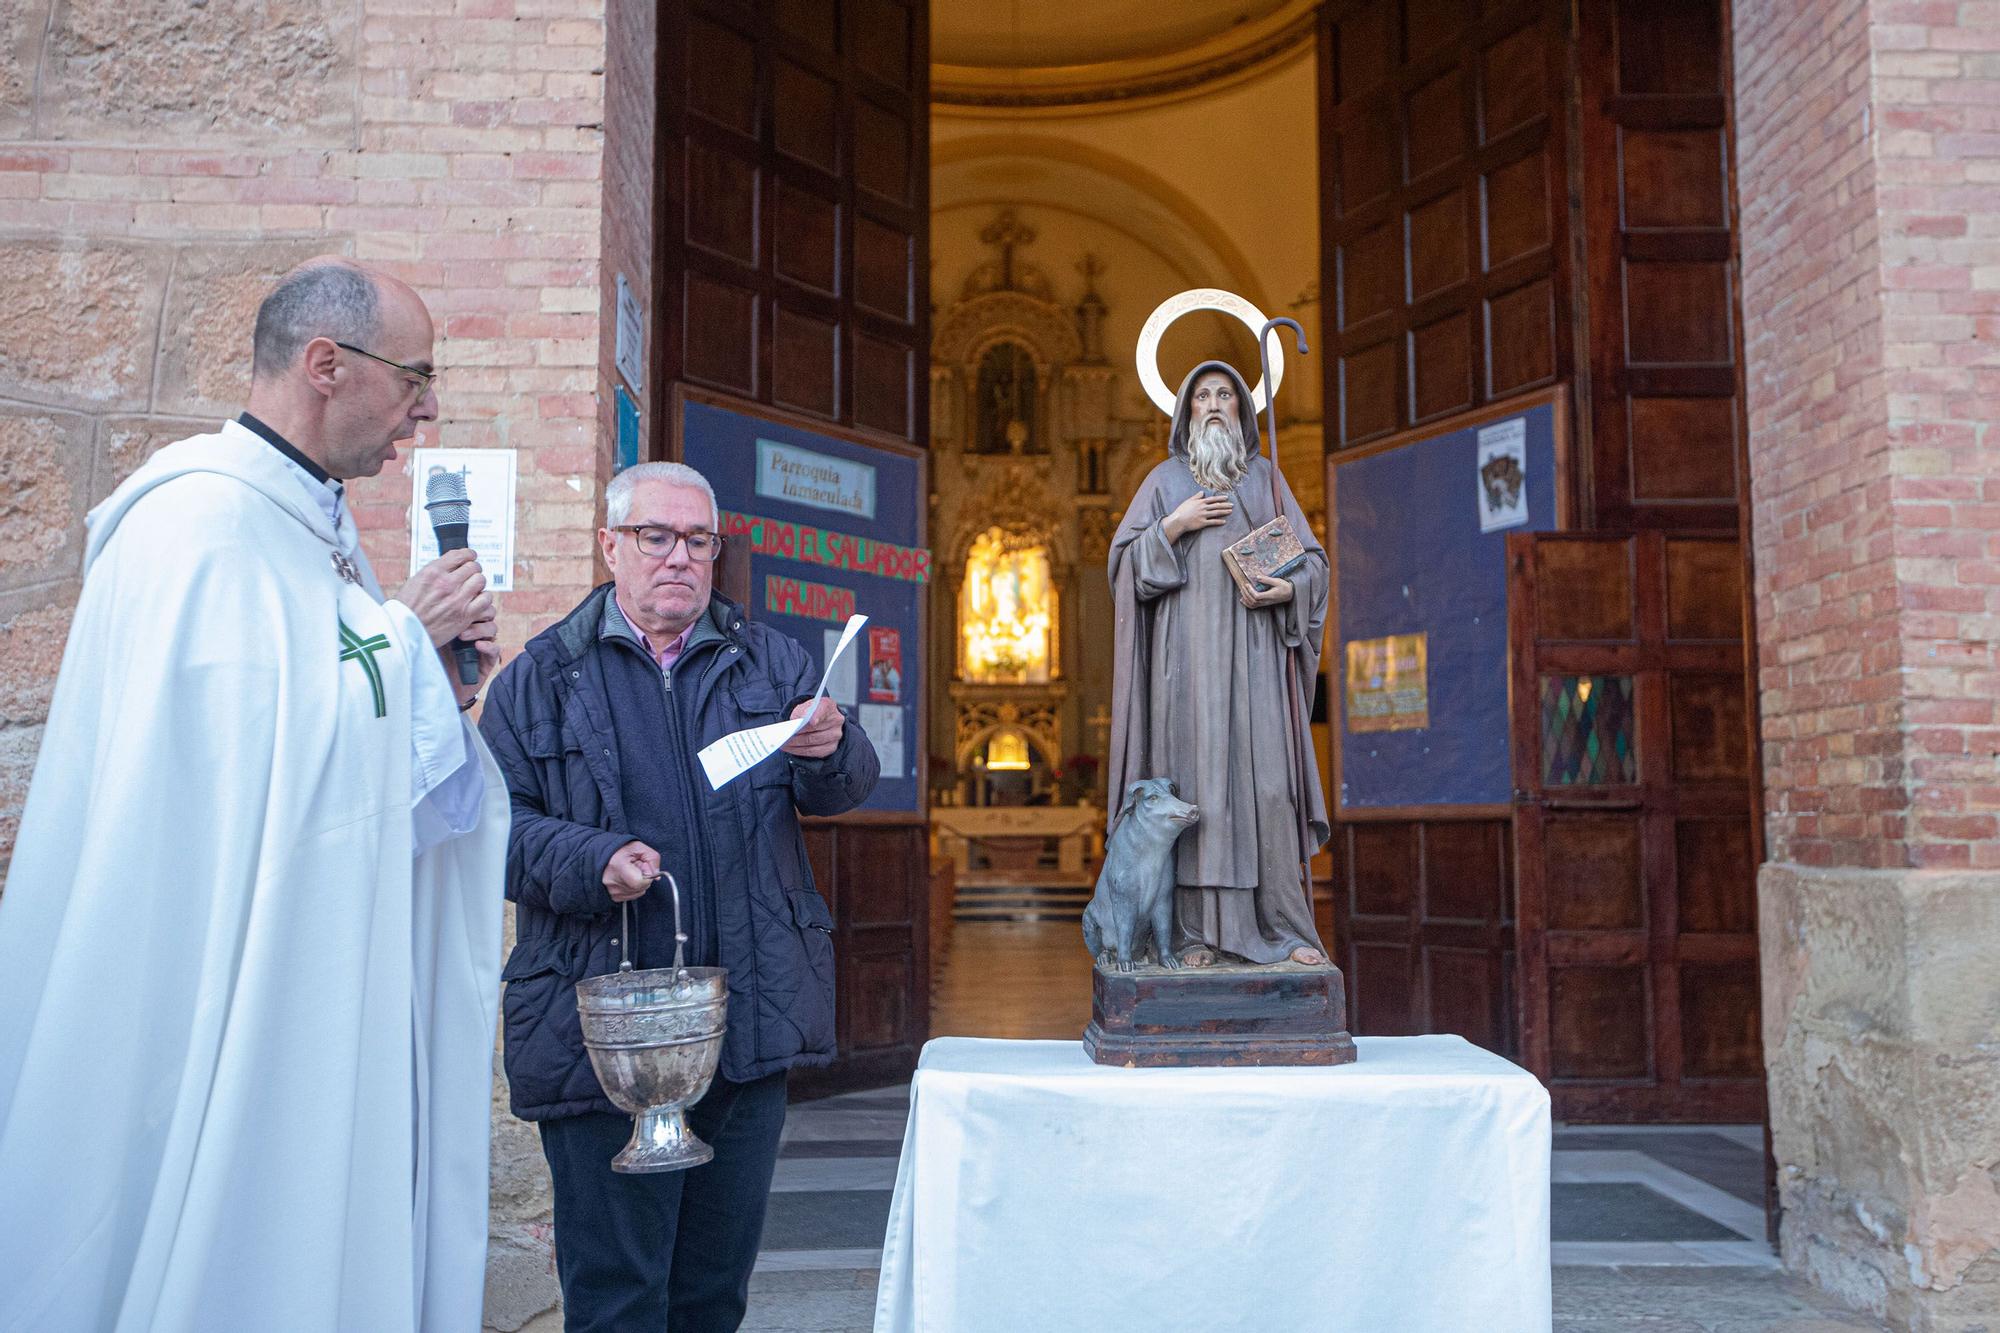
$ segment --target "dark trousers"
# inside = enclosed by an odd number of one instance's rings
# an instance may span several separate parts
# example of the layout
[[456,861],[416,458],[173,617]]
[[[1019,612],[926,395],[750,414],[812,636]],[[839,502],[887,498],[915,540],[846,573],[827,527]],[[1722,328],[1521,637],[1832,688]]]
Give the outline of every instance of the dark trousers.
[[717,1078],[708,1092],[686,1112],[690,1126],[716,1152],[712,1161],[691,1170],[629,1175],[614,1173],[608,1164],[629,1138],[632,1122],[624,1116],[597,1113],[540,1122],[540,1134],[553,1181],[555,1254],[569,1333],[734,1333],[744,1317],[786,1110],[786,1074],[781,1072],[744,1084]]

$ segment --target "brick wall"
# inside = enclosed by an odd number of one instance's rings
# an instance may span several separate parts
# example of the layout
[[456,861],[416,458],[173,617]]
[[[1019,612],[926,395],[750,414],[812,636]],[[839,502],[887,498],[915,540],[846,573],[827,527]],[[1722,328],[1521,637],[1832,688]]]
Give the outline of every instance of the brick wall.
[[1992,643],[2000,637],[2000,451],[1986,442],[1986,424],[2000,418],[2000,260],[2000,6],[1947,0],[1737,6],[1737,113],[1766,785],[1772,860],[1815,866],[2000,866],[2000,747]]
[[[503,599],[502,637],[515,644],[589,587],[597,475],[596,384],[604,0],[212,0],[200,7],[135,0],[27,0],[0,8],[0,323],[0,867],[10,849],[79,578],[83,513],[158,445],[205,428],[239,408],[246,386],[252,312],[269,280],[308,254],[340,250],[412,281],[437,318],[443,418],[423,442],[519,449],[518,590]],[[408,568],[404,521],[409,482],[400,468],[354,490],[369,554],[391,588]]]
[[1893,865],[1903,857],[1907,803],[1901,748],[1904,707],[1898,683],[1901,616],[1893,540],[1882,297],[1865,0],[1829,0],[1825,5],[1738,4],[1735,11],[1737,144],[1759,657],[1770,858],[1816,865]]
[[2000,435],[1988,434],[2000,417],[2000,3],[1900,3],[1872,6],[1877,195],[1882,263],[1890,506],[1902,623],[1900,667],[1905,677],[1909,863],[1935,867],[2000,867],[2000,730],[1994,715],[2000,684],[1994,646],[2000,639]]
[[1990,1168],[2000,1157],[2000,1058],[1992,1039],[2000,1004],[2000,838],[2000,737],[1994,645],[2000,634],[2000,441],[1990,436],[2000,399],[2000,5],[1986,0],[1738,0],[1734,21],[1743,286],[1769,850],[1759,882],[1764,1039],[1787,1264],[1900,1329],[1984,1329],[2000,1304],[2000,1203]]

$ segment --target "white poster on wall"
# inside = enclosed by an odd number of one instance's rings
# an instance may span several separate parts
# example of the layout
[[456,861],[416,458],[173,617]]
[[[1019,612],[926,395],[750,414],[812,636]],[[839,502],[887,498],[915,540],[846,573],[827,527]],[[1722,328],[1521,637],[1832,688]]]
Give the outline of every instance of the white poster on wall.
[[843,630],[826,629],[824,633],[824,660],[832,660],[836,664],[828,676],[827,693],[838,704],[851,707],[857,703],[858,660],[859,654],[835,656],[843,636]]
[[1525,524],[1529,522],[1524,418],[1515,417],[1480,428],[1477,433],[1477,487],[1481,532],[1488,532]]
[[904,710],[901,706],[864,703],[858,706],[859,721],[877,753],[882,778],[901,778],[907,776],[904,754]]
[[413,482],[410,516],[412,574],[438,557],[437,541],[425,505],[429,477],[440,471],[455,471],[464,477],[470,506],[468,542],[479,559],[490,591],[512,590],[515,543],[516,450],[512,449],[460,449],[438,448],[414,450],[408,456],[407,468]]

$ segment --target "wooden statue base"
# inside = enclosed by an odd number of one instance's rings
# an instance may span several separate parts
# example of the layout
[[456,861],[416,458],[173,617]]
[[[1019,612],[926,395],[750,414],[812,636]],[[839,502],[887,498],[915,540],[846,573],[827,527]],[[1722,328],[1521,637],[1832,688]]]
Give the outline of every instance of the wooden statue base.
[[1344,983],[1338,967],[1286,963],[1266,966],[1224,965],[1170,970],[1151,964],[1126,973],[1107,969],[1100,963],[1093,970],[1093,1016],[1083,1036],[1084,1047],[1096,1063],[1132,1067],[1335,1065],[1356,1060],[1356,1048],[1345,1027]]

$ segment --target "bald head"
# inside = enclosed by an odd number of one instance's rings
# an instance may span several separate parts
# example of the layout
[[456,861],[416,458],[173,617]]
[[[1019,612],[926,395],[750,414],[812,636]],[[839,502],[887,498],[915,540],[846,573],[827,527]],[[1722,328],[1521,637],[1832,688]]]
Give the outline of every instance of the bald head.
[[328,256],[307,261],[283,276],[258,308],[253,341],[253,379],[266,380],[293,368],[306,344],[317,336],[364,346],[370,345],[381,324],[381,294],[376,275],[341,257]]
[[437,418],[431,358],[434,326],[422,299],[408,284],[341,256],[322,256],[304,262],[281,278],[259,307],[254,332],[250,409],[338,479],[373,475],[395,456],[394,443],[414,436],[420,423]]

